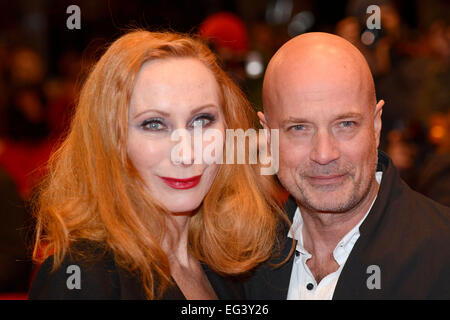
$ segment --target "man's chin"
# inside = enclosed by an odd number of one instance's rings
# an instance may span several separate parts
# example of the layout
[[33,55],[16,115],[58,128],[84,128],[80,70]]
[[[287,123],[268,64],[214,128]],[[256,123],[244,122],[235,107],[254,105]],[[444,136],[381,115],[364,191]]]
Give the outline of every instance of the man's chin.
[[342,213],[347,212],[351,207],[345,204],[337,204],[335,203],[331,204],[327,204],[321,203],[319,206],[319,204],[304,202],[302,204],[309,209],[314,211],[326,213]]
[[349,195],[338,192],[330,192],[325,194],[321,192],[322,193],[311,195],[304,195],[302,199],[298,199],[298,202],[303,206],[311,210],[322,212],[338,213],[342,213],[348,211],[355,205],[353,197]]

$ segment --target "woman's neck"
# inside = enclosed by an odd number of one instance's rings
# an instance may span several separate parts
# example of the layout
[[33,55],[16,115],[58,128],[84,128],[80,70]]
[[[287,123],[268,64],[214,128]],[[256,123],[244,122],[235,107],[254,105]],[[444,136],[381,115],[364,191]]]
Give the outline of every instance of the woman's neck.
[[189,253],[188,246],[189,226],[191,215],[174,215],[167,218],[167,231],[162,244],[162,247],[168,258],[172,277],[183,294],[188,299],[217,299],[217,296],[206,275],[199,261]]
[[166,254],[168,258],[170,263],[177,263],[184,267],[188,267],[190,262],[191,258],[188,251],[188,242],[190,215],[174,215],[166,219],[167,230],[162,243],[162,248]]

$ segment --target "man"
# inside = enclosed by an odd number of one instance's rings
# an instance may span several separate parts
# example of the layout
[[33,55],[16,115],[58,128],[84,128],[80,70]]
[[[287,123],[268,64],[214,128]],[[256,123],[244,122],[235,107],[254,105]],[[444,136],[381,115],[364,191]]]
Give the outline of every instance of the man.
[[[280,254],[260,267],[245,285],[247,298],[252,299],[450,299],[450,209],[440,205],[411,190],[400,178],[388,155],[377,151],[380,137],[383,100],[376,101],[374,84],[368,65],[360,52],[342,37],[324,33],[307,33],[290,40],[274,55],[267,69],[263,86],[264,113],[257,113],[264,128],[279,130],[279,144],[280,168],[277,177],[291,195],[284,208],[293,223],[290,230],[283,230],[280,235],[282,245]],[[285,258],[289,259],[280,266],[274,266]],[[294,244],[296,254],[288,255]]]

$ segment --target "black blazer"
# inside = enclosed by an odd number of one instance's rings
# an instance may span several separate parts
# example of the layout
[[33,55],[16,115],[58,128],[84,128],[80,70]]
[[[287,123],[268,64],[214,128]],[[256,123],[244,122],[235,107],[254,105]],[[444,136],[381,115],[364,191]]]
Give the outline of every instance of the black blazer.
[[[370,212],[360,227],[360,235],[343,268],[336,286],[333,299],[450,299],[450,220],[450,208],[441,205],[413,191],[400,178],[398,172],[387,155],[379,151],[378,171],[384,171],[378,196]],[[273,267],[269,264],[279,262],[288,256],[293,240],[287,237],[288,229],[283,229],[279,238],[284,242],[281,255],[262,265],[244,285],[247,299],[286,299],[288,291],[293,261],[293,255],[285,264],[278,268]],[[367,282],[373,271],[367,268],[373,264],[380,268],[381,289],[369,289]],[[291,196],[285,206],[285,210],[292,222],[297,205]]]
[[[76,244],[72,254],[66,255],[61,265],[54,272],[50,271],[54,262],[52,256],[45,260],[35,275],[29,294],[28,299],[49,300],[57,299],[84,300],[139,300],[146,299],[144,291],[140,280],[118,266],[115,262],[111,253],[91,241],[81,241]],[[231,279],[227,279],[211,271],[206,265],[202,264],[204,270],[219,299],[231,300],[243,298],[243,289],[242,284]],[[74,273],[68,267],[74,264],[80,268],[80,289],[75,288],[69,289],[67,281]],[[173,300],[184,300],[185,298],[180,289],[176,285],[164,293],[162,299]]]

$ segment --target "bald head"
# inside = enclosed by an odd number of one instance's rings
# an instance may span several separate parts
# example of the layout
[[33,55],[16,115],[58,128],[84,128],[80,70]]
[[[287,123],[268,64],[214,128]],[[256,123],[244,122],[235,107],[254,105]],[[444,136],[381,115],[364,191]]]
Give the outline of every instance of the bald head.
[[310,99],[334,99],[343,96],[352,96],[365,105],[374,108],[376,104],[375,92],[373,80],[369,67],[365,59],[358,49],[345,39],[332,34],[315,32],[303,34],[292,39],[283,45],[273,57],[270,62],[266,71],[263,87],[263,101],[266,118],[271,118],[273,113],[280,103],[280,98],[294,91],[298,92],[297,99],[304,97]]
[[273,57],[266,71],[263,87],[264,114],[258,113],[261,123],[265,128],[276,129],[279,134],[279,180],[295,199],[303,212],[337,213],[350,212],[361,218],[367,211],[378,190],[375,175],[377,163],[377,151],[380,136],[383,101],[376,102],[373,80],[368,66],[362,54],[349,42],[337,36],[324,33],[308,33],[297,37],[286,43]]

